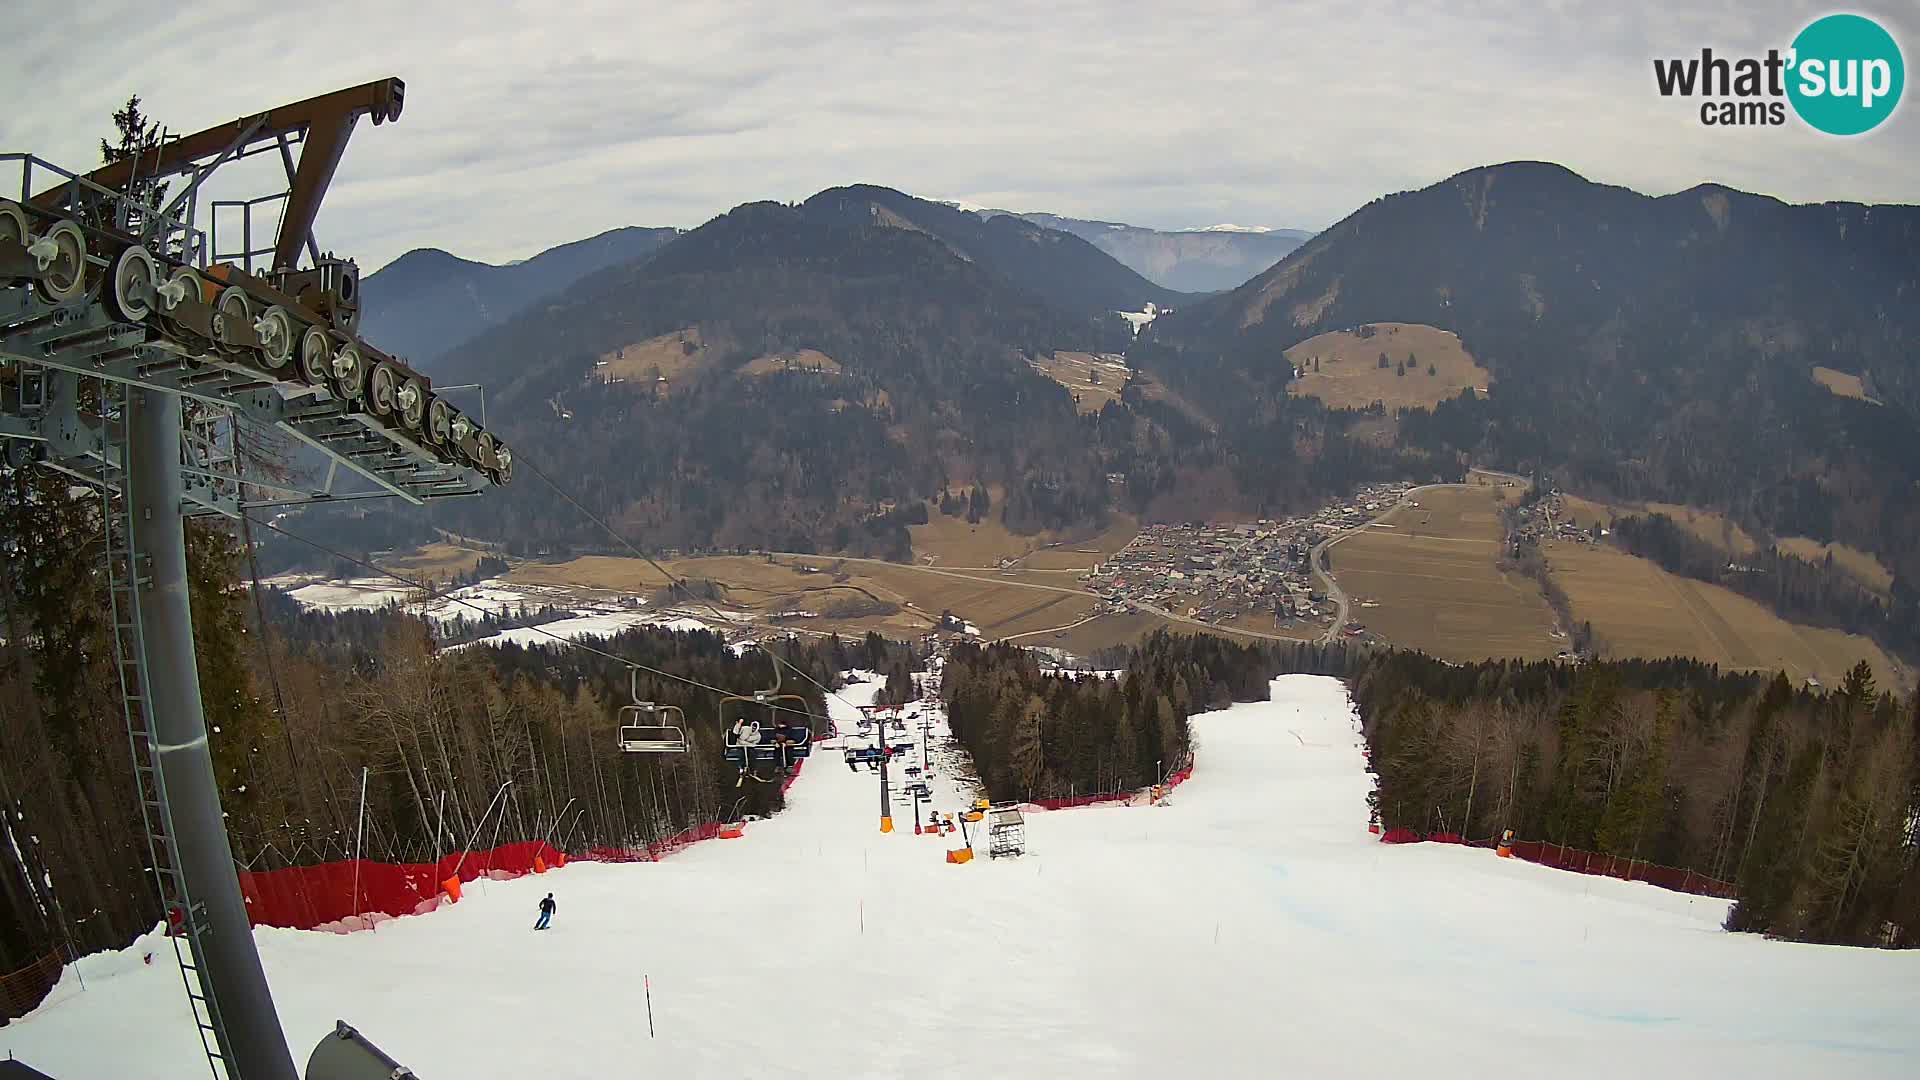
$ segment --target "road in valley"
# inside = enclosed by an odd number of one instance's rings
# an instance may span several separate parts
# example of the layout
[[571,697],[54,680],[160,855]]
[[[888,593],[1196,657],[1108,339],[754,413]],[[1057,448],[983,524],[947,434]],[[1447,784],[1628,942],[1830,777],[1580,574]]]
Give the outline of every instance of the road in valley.
[[1350,617],[1350,599],[1331,575],[1323,570],[1322,563],[1326,551],[1343,540],[1367,530],[1406,505],[1421,493],[1433,490],[1468,487],[1463,484],[1436,484],[1408,489],[1396,503],[1365,523],[1329,537],[1311,549],[1309,557],[1310,565],[1314,577],[1322,583],[1329,598],[1333,599],[1337,607],[1335,618],[1319,640],[1323,643],[1333,642],[1344,630]]

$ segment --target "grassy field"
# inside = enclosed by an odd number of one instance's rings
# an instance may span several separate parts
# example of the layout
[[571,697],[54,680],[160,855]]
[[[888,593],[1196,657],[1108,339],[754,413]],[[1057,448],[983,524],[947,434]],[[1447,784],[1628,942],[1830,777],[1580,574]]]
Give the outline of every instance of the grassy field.
[[1862,584],[1884,595],[1891,591],[1893,575],[1873,554],[1844,544],[1824,543],[1805,537],[1781,538],[1775,545],[1778,550],[1812,562],[1819,562],[1831,555],[1837,567]]
[[1077,411],[1081,413],[1099,412],[1107,403],[1116,400],[1132,372],[1119,357],[1077,352],[1056,352],[1050,356],[1030,362],[1037,371],[1058,383],[1075,395]]
[[838,362],[825,354],[813,349],[805,349],[796,353],[786,354],[773,354],[757,357],[741,367],[739,374],[757,377],[789,371],[813,371],[839,375],[843,371]]
[[596,371],[601,380],[607,382],[636,382],[663,376],[669,383],[704,363],[707,355],[707,349],[697,326],[631,344],[600,356]]
[[1244,616],[1219,625],[1203,628],[1140,612],[1106,613],[1073,628],[1053,634],[1038,635],[1022,639],[1018,644],[1030,646],[1060,648],[1079,656],[1088,656],[1102,648],[1118,645],[1133,645],[1152,632],[1164,628],[1176,633],[1213,633],[1238,640],[1253,640],[1253,635],[1241,632],[1250,630],[1262,635],[1277,635],[1305,641],[1317,639],[1319,633],[1302,624],[1275,630],[1271,616]]
[[1417,507],[1400,507],[1381,523],[1328,549],[1334,576],[1353,600],[1351,619],[1393,644],[1416,648],[1455,661],[1495,657],[1549,658],[1566,645],[1553,635],[1554,618],[1534,582],[1515,574],[1504,574],[1494,565],[1502,537],[1493,494],[1464,486],[1421,491]]
[[1879,402],[1867,394],[1860,376],[1821,366],[1814,366],[1811,373],[1814,381],[1823,386],[1835,395],[1853,398],[1878,404]]
[[[1285,351],[1286,359],[1304,373],[1290,385],[1290,394],[1316,397],[1331,408],[1359,409],[1380,400],[1389,412],[1402,408],[1430,408],[1466,389],[1483,391],[1489,386],[1489,371],[1478,365],[1454,334],[1421,324],[1379,323],[1368,337],[1347,330],[1320,334]],[[1382,369],[1378,360],[1384,352],[1390,364]],[[1397,373],[1404,362],[1405,375]]]
[[1099,649],[1119,645],[1132,645],[1157,628],[1176,626],[1161,617],[1135,612],[1104,614],[1088,622],[1058,634],[1025,639],[1022,644],[1060,648],[1079,656],[1088,656]]
[[[673,560],[664,564],[677,578],[711,581],[722,587],[722,604],[766,618],[785,612],[807,612],[818,617],[793,621],[796,628],[854,633],[873,630],[902,637],[926,632],[948,610],[977,626],[986,639],[1047,630],[1085,619],[1098,603],[1092,596],[1060,590],[1078,588],[1069,574],[1041,574],[1053,588],[1035,588],[1019,575],[1003,578],[993,573],[934,572],[904,565],[840,560],[830,556],[782,556],[771,562],[761,556],[716,556]],[[627,593],[649,594],[667,581],[644,560],[590,555],[557,564],[529,564],[516,568],[509,577],[531,583],[571,585]],[[898,607],[889,613],[840,616],[834,611],[874,603]]]
[[989,496],[995,505],[979,523],[969,523],[964,516],[949,516],[934,510],[927,524],[907,527],[917,562],[941,566],[972,567],[994,567],[1001,559],[1017,557],[1032,549],[1038,538],[1011,533],[1004,527],[998,516],[999,491],[990,489]]
[[395,552],[380,556],[373,561],[383,569],[410,578],[450,579],[473,571],[485,552],[445,542],[436,542],[403,552]]
[[1605,527],[1615,518],[1633,515],[1663,514],[1696,537],[1730,554],[1748,554],[1758,549],[1758,541],[1737,524],[1720,512],[1686,505],[1657,502],[1638,504],[1613,503],[1563,494],[1562,504],[1576,524],[1584,528],[1596,523]]
[[[930,572],[922,568],[878,563],[849,564],[851,581],[873,589],[877,594],[894,596],[914,610],[936,620],[942,611],[950,611],[978,627],[982,636],[989,639],[1063,626],[1089,616],[1098,604],[1093,596],[1057,590],[1078,588],[1071,580],[1053,583],[1057,588],[1037,588],[1016,579],[1002,579],[990,574],[971,575]],[[832,559],[810,558],[794,561],[819,566],[831,565]]]
[[[1604,526],[1614,517],[1638,513],[1664,513],[1699,538],[1730,554],[1750,554],[1759,548],[1759,541],[1740,526],[1719,512],[1683,505],[1653,502],[1638,506],[1614,504],[1572,496],[1562,496],[1562,503],[1576,522],[1584,527],[1596,522]],[[1779,538],[1774,545],[1777,550],[1813,562],[1823,561],[1830,553],[1839,569],[1862,584],[1884,595],[1891,590],[1893,574],[1873,554],[1844,544],[1827,543],[1804,537]]]
[[1034,570],[1086,570],[1103,561],[1126,546],[1139,533],[1139,522],[1130,515],[1115,513],[1105,531],[1089,536],[1050,540],[1021,559],[1020,566]]
[[[1130,516],[1115,513],[1108,528],[1097,534],[1047,532],[1031,535],[1013,534],[1000,523],[996,508],[977,524],[969,524],[964,516],[951,517],[934,511],[926,525],[908,526],[915,557],[920,563],[943,567],[996,567],[1002,559],[1020,558],[1028,568],[1056,570],[1088,568],[1125,546],[1138,533],[1138,523]],[[1002,494],[997,490],[988,491],[996,506]]]
[[1701,539],[1733,554],[1745,554],[1757,550],[1758,542],[1740,526],[1719,512],[1678,504],[1651,502],[1645,504],[1645,512],[1663,514],[1669,517]]
[[1797,682],[1811,677],[1831,686],[1856,662],[1866,658],[1884,683],[1911,685],[1912,675],[1865,637],[1789,623],[1757,603],[1724,588],[1669,574],[1651,561],[1602,546],[1554,542],[1544,546],[1555,580],[1568,593],[1576,618],[1592,622],[1606,655],[1653,657],[1687,655],[1732,668],[1785,671]]

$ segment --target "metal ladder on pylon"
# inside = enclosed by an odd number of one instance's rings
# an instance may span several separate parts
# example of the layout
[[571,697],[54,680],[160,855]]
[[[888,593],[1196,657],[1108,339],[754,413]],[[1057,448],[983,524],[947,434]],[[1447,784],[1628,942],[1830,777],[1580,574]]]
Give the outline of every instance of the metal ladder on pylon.
[[150,580],[143,572],[143,558],[134,545],[132,481],[128,461],[128,398],[136,391],[103,378],[100,384],[102,510],[105,570],[108,584],[116,669],[152,870],[166,916],[168,938],[172,943],[202,1045],[215,1080],[230,1080],[230,1042],[213,992],[201,979],[208,928],[203,906],[193,900],[181,869],[152,720],[144,641],[139,617],[141,588]]

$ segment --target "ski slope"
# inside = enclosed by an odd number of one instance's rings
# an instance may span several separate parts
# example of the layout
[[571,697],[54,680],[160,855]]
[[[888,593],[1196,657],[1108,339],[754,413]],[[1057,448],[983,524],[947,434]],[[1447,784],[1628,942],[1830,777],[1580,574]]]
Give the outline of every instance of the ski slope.
[[[428,1080],[524,1076],[966,1077],[1569,1076],[1911,1077],[1920,1074],[1920,956],[1779,943],[1719,931],[1727,904],[1632,883],[1573,875],[1454,846],[1376,844],[1364,830],[1367,777],[1346,693],[1336,680],[1291,675],[1275,681],[1273,701],[1196,716],[1197,770],[1165,808],[1116,807],[1029,814],[1025,858],[972,864],[946,865],[947,840],[913,835],[909,804],[895,800],[896,833],[879,834],[877,777],[824,747],[790,789],[789,810],[733,841],[707,841],[656,865],[575,864],[541,877],[473,884],[461,904],[347,936],[262,928],[256,935],[298,1060],[341,1017]],[[150,968],[132,952],[88,958],[36,1014],[0,1031],[0,1047],[57,1077],[205,1077],[171,952],[162,943]],[[938,767],[936,806],[952,812],[965,802],[950,767]],[[559,906],[552,930],[531,932],[536,902],[551,889]],[[650,979],[655,1037],[649,1035],[642,975]],[[863,702],[879,688],[866,682],[842,693]],[[843,732],[858,714],[831,701]]]

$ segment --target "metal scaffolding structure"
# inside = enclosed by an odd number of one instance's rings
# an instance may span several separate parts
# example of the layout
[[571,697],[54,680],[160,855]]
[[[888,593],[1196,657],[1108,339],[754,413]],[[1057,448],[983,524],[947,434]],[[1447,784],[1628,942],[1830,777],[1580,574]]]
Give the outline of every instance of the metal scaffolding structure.
[[[315,216],[357,120],[397,120],[405,98],[401,80],[384,79],[212,127],[86,174],[70,172],[27,154],[0,154],[0,178],[18,169],[17,196],[0,199],[0,467],[50,469],[98,491],[102,573],[112,621],[116,671],[154,874],[209,1067],[216,1077],[291,1080],[297,1075],[253,940],[223,820],[196,672],[184,540],[187,516],[241,518],[248,510],[365,497],[396,497],[411,502],[472,495],[511,479],[512,451],[435,391],[427,378],[358,337],[359,276],[356,264],[322,252],[311,235]],[[285,171],[285,190],[207,207],[241,211],[241,244],[219,254],[200,224],[206,181],[220,166],[262,152],[277,152]],[[325,458],[327,480],[315,489],[245,471],[245,428],[274,430]],[[270,246],[255,248],[254,209],[280,207]],[[167,178],[186,178],[166,204],[141,199]],[[342,469],[372,485],[364,491],[334,492]]]

